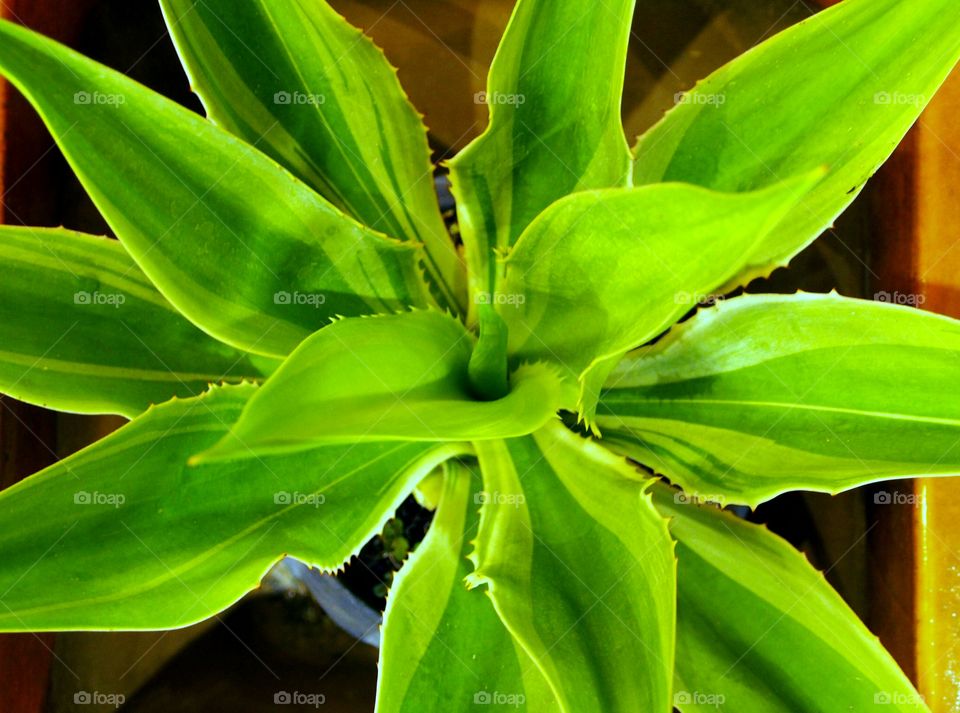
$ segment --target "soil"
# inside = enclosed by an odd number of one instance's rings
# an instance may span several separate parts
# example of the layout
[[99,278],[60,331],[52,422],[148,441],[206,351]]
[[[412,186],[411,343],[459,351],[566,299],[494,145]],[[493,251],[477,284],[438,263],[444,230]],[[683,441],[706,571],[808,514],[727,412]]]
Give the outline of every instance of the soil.
[[384,532],[368,543],[357,556],[350,561],[339,578],[352,592],[373,609],[381,612],[386,604],[385,597],[396,573],[405,559],[422,540],[432,519],[432,513],[421,507],[411,496],[399,508],[395,517],[386,526]]

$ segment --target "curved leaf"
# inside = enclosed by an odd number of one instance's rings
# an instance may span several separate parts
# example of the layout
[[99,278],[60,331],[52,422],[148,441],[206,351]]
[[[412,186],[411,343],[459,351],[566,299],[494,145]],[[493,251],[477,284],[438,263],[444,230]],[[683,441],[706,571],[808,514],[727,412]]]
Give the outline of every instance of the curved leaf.
[[670,520],[670,531],[677,541],[678,572],[677,657],[674,702],[682,713],[715,713],[718,709],[744,713],[834,713],[838,711],[928,711],[923,701],[889,654],[803,555],[771,532],[713,508],[677,503],[684,499],[660,484],[652,488],[655,506]]
[[[509,348],[515,359],[551,361],[562,365],[572,380],[614,358],[662,333],[700,300],[742,268],[745,255],[820,178],[819,173],[755,193],[736,195],[715,193],[687,185],[658,185],[636,189],[584,192],[554,204],[529,227],[505,262],[505,276],[498,292],[501,314],[509,327]],[[589,416],[596,394],[587,394],[581,407]]]
[[826,179],[784,217],[776,229],[754,248],[736,282],[742,284],[783,264],[824,231],[861,191],[864,184],[887,159],[960,58],[960,4],[952,0],[905,2],[898,0],[845,0],[755,47],[698,84],[666,117],[641,138],[636,150],[635,184],[683,181],[722,191],[753,190],[827,164],[831,169]]
[[289,452],[331,442],[360,442],[384,440],[450,441],[505,437],[530,433],[552,419],[571,394],[553,367],[542,365],[525,365],[513,373],[511,392],[497,401],[476,401],[469,383],[468,366],[474,339],[456,319],[431,310],[380,317],[339,321],[305,341],[255,395],[229,435],[213,449],[199,456],[198,461],[250,457],[257,454]]
[[27,29],[5,22],[0,23],[0,69],[34,104],[91,197],[132,257],[176,308],[216,338],[255,353],[283,356],[333,316],[387,312],[424,301],[416,247],[386,239],[351,220],[257,150],[196,115],[127,78]]
[[[450,167],[474,299],[493,290],[493,250],[510,248],[528,224],[553,202],[579,190],[630,186],[631,157],[621,123],[620,108],[628,40],[636,0],[606,0],[594,4],[573,0],[518,0],[490,71],[486,94],[476,98],[491,105],[488,129],[453,160]],[[572,77],[590,77],[589,81],[572,81]]]
[[376,713],[425,713],[472,709],[473,705],[509,706],[533,713],[559,710],[542,675],[497,617],[490,598],[480,591],[467,589],[464,580],[471,570],[467,557],[479,523],[477,503],[482,499],[479,478],[472,476],[470,467],[450,462],[447,467],[441,499],[427,536],[397,575],[385,609]]
[[151,284],[117,241],[56,229],[2,227],[0,231],[0,391],[13,397],[50,408],[81,413],[114,413],[133,418],[152,404],[203,393],[211,382],[257,380],[262,376],[245,353],[215,341],[183,318]]
[[435,194],[425,128],[403,91],[392,68],[380,51],[358,30],[350,25],[323,0],[291,0],[287,2],[212,0],[161,0],[168,27],[193,85],[212,121],[271,156],[342,210],[377,231],[425,244],[429,273],[444,290],[449,307],[463,307],[464,268],[442,220]]
[[556,425],[526,438],[475,443],[486,491],[474,561],[478,565],[469,580],[476,585],[487,585],[498,615],[545,675],[564,712],[599,711],[606,713],[669,712],[674,652],[675,594],[675,559],[666,524],[654,509],[644,483],[637,481],[631,468],[620,458]]
[[267,570],[286,553],[325,570],[335,570],[375,534],[421,478],[446,458],[463,452],[463,446],[385,443],[328,447],[293,456],[187,468],[188,456],[209,446],[224,434],[255,388],[249,385],[220,388],[198,399],[175,401],[156,407],[98,443],[0,493],[0,631],[143,629],[177,628],[214,616],[257,585]]
[[597,420],[606,443],[663,474],[692,493],[720,501],[755,505],[784,492],[800,489],[832,493],[887,478],[960,474],[960,401],[956,397],[956,384],[960,382],[960,322],[904,307],[824,295],[803,294],[791,296],[753,296],[734,299],[697,315],[652,347],[634,352],[618,366],[601,398]]

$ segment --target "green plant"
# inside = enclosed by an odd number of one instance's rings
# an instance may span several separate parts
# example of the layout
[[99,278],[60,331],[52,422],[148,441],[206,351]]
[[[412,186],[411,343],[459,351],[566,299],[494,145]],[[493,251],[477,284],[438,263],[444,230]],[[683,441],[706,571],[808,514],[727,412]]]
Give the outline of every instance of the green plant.
[[[120,242],[58,230],[6,227],[0,233],[0,391],[67,412],[123,414],[132,420],[118,432],[0,494],[0,630],[146,629],[179,627],[215,615],[251,589],[284,552],[329,571],[343,566],[413,490],[437,509],[431,529],[396,579],[385,616],[377,710],[466,710],[486,702],[535,710],[622,711],[860,711],[889,700],[896,711],[926,708],[896,664],[803,557],[767,531],[685,498],[754,505],[792,489],[834,492],[888,478],[959,472],[959,323],[912,309],[827,295],[743,296],[704,310],[671,329],[705,295],[722,294],[786,263],[831,224],[896,145],[960,57],[960,5],[954,0],[848,0],[758,46],[697,86],[630,151],[621,127],[618,104],[634,1],[520,0],[489,75],[490,128],[450,164],[463,238],[462,260],[437,211],[423,126],[382,54],[321,1],[161,0],[171,33],[209,118],[201,118],[110,70],[14,24],[0,23],[0,69],[35,106]],[[665,476],[689,497],[638,471],[624,455]]]

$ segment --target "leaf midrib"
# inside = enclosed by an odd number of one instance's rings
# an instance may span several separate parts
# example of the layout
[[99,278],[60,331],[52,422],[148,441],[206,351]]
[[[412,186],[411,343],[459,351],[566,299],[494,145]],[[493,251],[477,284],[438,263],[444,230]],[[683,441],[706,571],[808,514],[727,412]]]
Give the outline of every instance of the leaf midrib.
[[181,382],[202,381],[207,383],[251,381],[262,382],[263,378],[250,370],[248,374],[227,374],[191,373],[166,368],[154,370],[130,368],[79,362],[42,357],[38,359],[35,355],[28,355],[0,350],[0,361],[26,367],[58,372],[73,376],[99,376],[115,379],[130,379],[142,381],[173,382]]
[[[618,405],[645,405],[669,403],[737,407],[768,408],[789,410],[793,409],[858,416],[869,418],[879,418],[960,427],[960,419],[944,418],[889,412],[837,407],[822,405],[768,401],[755,401],[724,399],[626,399],[618,398],[614,403]],[[607,408],[612,410],[610,415],[598,416],[598,420],[609,418],[615,418],[619,415],[612,411],[613,404],[607,403]]]

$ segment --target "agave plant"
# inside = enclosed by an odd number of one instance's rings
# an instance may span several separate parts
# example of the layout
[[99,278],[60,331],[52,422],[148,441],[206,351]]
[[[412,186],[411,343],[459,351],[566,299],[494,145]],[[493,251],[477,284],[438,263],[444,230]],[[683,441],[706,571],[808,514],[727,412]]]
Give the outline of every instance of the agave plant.
[[956,321],[904,307],[830,295],[742,296],[700,311],[675,327],[702,295],[723,294],[783,265],[832,224],[891,152],[960,57],[960,5],[954,0],[846,0],[756,47],[697,85],[630,150],[619,111],[634,1],[519,0],[489,74],[489,128],[450,164],[463,245],[452,240],[438,212],[424,127],[382,54],[322,0],[160,0],[170,31],[207,116],[198,116],[121,75],[15,24],[0,23],[0,69],[34,105],[119,241],[58,230],[6,227],[0,233],[0,391],[65,412],[122,414],[131,420],[117,432],[0,494],[0,630],[174,629],[214,616],[251,590],[284,553],[327,571],[340,569],[414,491],[437,512],[425,540],[402,568],[388,599],[382,635],[378,711],[461,711],[485,704],[543,712],[756,711],[925,710],[924,704],[896,664],[806,559],[771,533],[698,500],[753,506],[792,489],[833,493],[882,479],[960,472],[960,327]]

